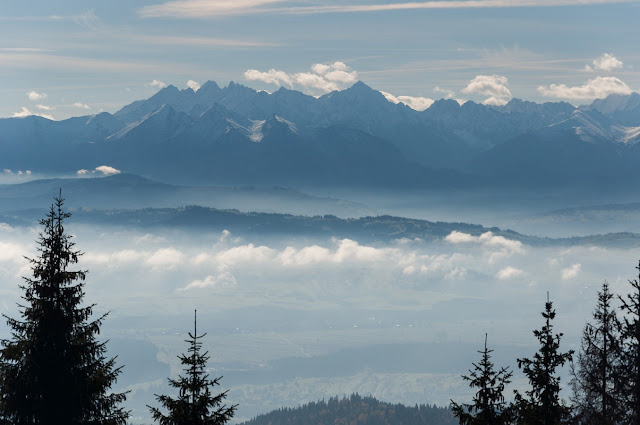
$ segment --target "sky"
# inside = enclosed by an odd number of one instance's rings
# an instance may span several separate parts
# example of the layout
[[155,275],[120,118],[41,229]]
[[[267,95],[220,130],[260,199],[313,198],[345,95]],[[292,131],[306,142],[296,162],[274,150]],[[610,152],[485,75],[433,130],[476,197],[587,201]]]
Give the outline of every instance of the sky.
[[436,99],[445,98],[499,105],[514,97],[538,102],[566,101],[579,106],[612,93],[628,94],[640,89],[640,52],[636,49],[639,36],[640,0],[439,0],[435,1],[327,0],[73,0],[57,1],[31,0],[27,2],[2,2],[0,15],[0,117],[18,117],[36,114],[57,120],[104,111],[114,112],[135,100],[147,98],[166,85],[195,89],[210,79],[225,87],[231,80],[258,90],[274,91],[283,86],[316,96],[348,87],[359,80],[384,93],[390,101],[405,103],[417,110],[425,109]]

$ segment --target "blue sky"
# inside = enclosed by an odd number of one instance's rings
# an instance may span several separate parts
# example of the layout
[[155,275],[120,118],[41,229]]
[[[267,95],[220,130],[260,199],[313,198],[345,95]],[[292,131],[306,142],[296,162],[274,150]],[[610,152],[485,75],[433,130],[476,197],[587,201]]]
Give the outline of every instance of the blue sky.
[[277,0],[81,0],[53,1],[31,0],[27,2],[3,2],[0,15],[0,118],[38,114],[58,119],[104,111],[112,112],[135,100],[148,97],[164,85],[172,84],[184,88],[213,80],[224,87],[230,80],[258,89],[272,91],[281,86],[319,95],[334,89],[343,89],[359,79],[383,93],[393,102],[402,101],[417,109],[424,109],[435,99],[447,97],[499,105],[514,97],[540,102],[564,100],[579,105],[611,93],[627,93],[640,90],[640,52],[637,47],[639,38],[640,1],[586,0],[502,0],[402,2],[355,0],[351,1]]

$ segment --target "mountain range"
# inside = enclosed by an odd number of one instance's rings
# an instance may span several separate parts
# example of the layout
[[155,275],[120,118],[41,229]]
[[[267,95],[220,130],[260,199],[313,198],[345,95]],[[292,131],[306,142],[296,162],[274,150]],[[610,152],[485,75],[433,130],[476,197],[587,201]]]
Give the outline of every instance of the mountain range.
[[167,86],[148,99],[133,102],[113,114],[103,113],[57,121],[36,116],[0,119],[0,169],[29,170],[41,173],[72,173],[105,165],[165,182],[199,184],[283,185],[297,187],[475,187],[479,186],[636,185],[639,181],[636,165],[640,155],[640,94],[614,95],[580,107],[562,102],[541,104],[515,99],[503,106],[488,106],[469,101],[461,105],[455,100],[441,99],[424,111],[416,111],[401,103],[391,103],[378,91],[359,81],[347,90],[333,92],[317,98],[283,88],[273,93],[257,91],[232,82],[223,89],[210,80],[197,91]]

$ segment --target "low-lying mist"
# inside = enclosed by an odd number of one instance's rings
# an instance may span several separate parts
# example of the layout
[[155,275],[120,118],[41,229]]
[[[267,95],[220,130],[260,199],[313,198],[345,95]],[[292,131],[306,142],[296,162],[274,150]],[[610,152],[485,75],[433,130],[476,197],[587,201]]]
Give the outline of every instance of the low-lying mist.
[[[222,388],[230,388],[229,401],[240,404],[237,421],[275,408],[357,391],[394,402],[447,404],[450,398],[471,397],[469,390],[458,376],[470,367],[487,331],[496,362],[515,367],[515,357],[530,356],[535,351],[532,330],[540,327],[547,290],[557,310],[556,331],[564,332],[563,347],[576,349],[585,321],[589,320],[600,286],[606,279],[617,294],[624,294],[636,272],[640,249],[619,249],[594,246],[534,247],[487,232],[477,237],[458,231],[434,242],[400,239],[387,243],[362,242],[339,237],[313,239],[290,236],[253,238],[232,233],[78,225],[71,218],[66,225],[83,254],[78,267],[89,270],[86,303],[97,303],[96,313],[111,311],[103,327],[103,337],[110,339],[109,349],[125,367],[118,384],[132,390],[128,403],[138,421],[149,417],[144,404],[153,403],[153,393],[167,393],[166,378],[180,373],[176,356],[186,350],[185,336],[192,326],[193,310],[198,309],[199,329],[209,334],[203,341],[211,356],[211,375],[223,375]],[[23,256],[34,256],[38,227],[12,227],[4,223],[0,227],[0,288],[2,313],[17,318],[21,278],[30,274],[29,263]],[[514,386],[524,384],[516,368]],[[8,330],[2,322],[0,332],[5,336]]]

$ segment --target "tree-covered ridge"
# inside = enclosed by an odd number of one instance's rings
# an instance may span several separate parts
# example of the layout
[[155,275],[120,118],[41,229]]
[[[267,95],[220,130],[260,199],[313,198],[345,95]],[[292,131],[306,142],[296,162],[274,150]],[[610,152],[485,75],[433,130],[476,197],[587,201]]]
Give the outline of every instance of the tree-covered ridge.
[[361,396],[357,394],[353,394],[348,397],[341,398],[333,397],[326,401],[311,402],[302,406],[294,408],[282,408],[257,417],[244,423],[243,425],[407,425],[452,425],[457,423],[449,408],[426,404],[417,405],[413,407],[380,401],[370,396]]
[[558,238],[540,237],[522,234],[512,230],[467,223],[434,221],[385,215],[354,218],[341,218],[334,215],[317,215],[313,216],[257,212],[244,212],[233,209],[220,209],[197,206],[186,206],[178,208],[153,208],[118,210],[79,210],[74,212],[75,219],[80,222],[125,226],[185,228],[216,231],[229,230],[233,233],[259,235],[291,235],[348,238],[360,241],[378,241],[385,242],[403,238],[427,241],[438,241],[455,231],[477,236],[487,232],[534,246],[555,246],[592,245],[618,247],[640,247],[640,234],[626,232],[576,237]]

